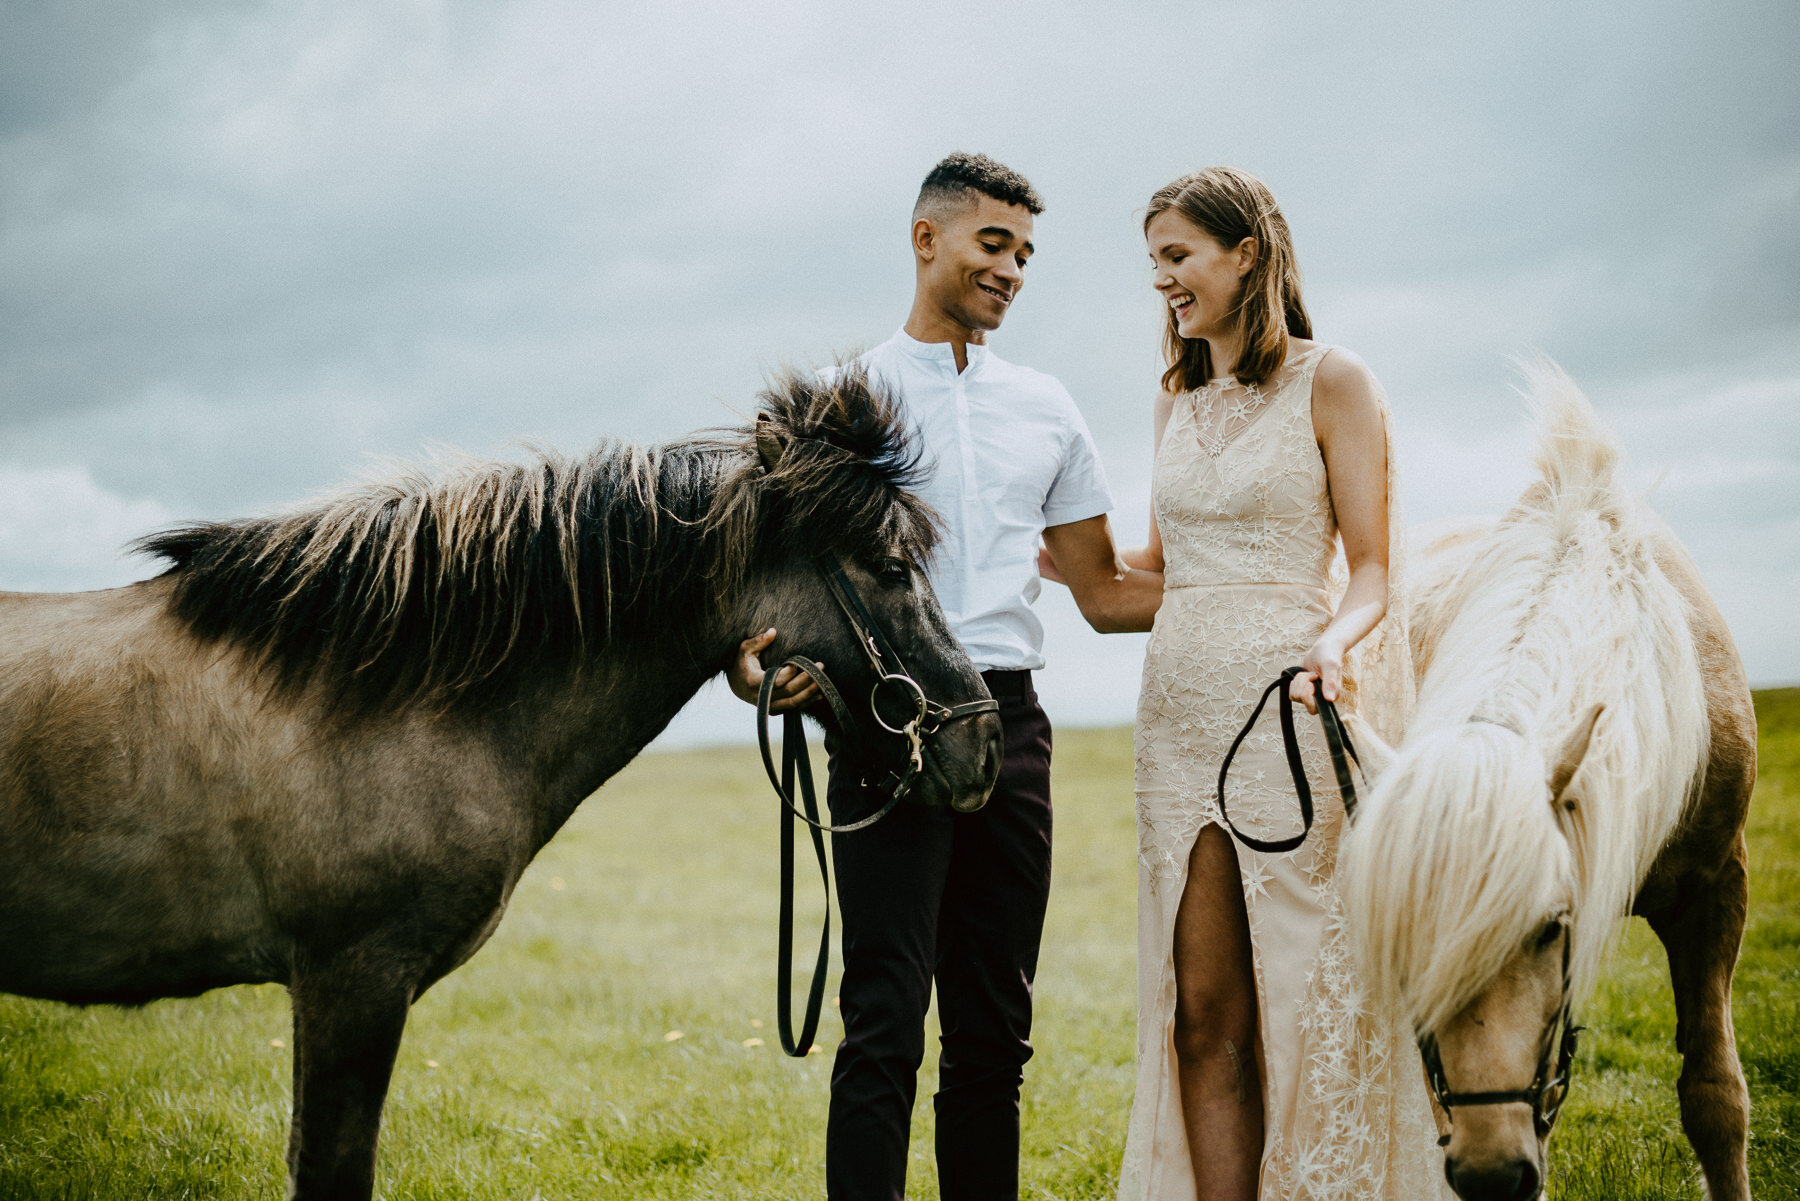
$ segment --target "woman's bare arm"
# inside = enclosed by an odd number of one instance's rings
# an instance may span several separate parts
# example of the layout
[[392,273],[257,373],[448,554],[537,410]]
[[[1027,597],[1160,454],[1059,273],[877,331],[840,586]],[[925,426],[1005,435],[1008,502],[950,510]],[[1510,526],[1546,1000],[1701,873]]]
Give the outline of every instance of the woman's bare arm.
[[[1163,546],[1152,500],[1147,541],[1144,546],[1123,551],[1120,557],[1127,566],[1157,573],[1164,571]],[[1173,407],[1175,396],[1165,390],[1158,394],[1154,407],[1152,453],[1151,461],[1154,465]]]
[[1315,712],[1314,683],[1328,700],[1336,701],[1341,690],[1344,655],[1380,623],[1388,604],[1389,541],[1387,435],[1373,375],[1359,357],[1338,348],[1328,352],[1317,368],[1312,395],[1313,424],[1327,471],[1329,492],[1349,568],[1349,584],[1338,609],[1302,664],[1308,672],[1296,678],[1290,692]]

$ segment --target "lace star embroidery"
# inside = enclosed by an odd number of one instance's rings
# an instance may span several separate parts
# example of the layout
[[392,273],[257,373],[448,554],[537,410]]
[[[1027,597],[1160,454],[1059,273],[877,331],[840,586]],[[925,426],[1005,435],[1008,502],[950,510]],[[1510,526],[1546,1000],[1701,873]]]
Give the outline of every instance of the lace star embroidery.
[[[1208,428],[1196,427],[1197,439],[1203,451],[1216,459],[1235,438],[1265,406],[1268,399],[1258,385],[1222,379],[1209,382],[1195,393],[1195,402],[1197,410],[1201,401],[1210,398],[1214,401],[1206,413],[1211,419]],[[1227,397],[1226,390],[1232,387],[1239,389],[1241,393]]]

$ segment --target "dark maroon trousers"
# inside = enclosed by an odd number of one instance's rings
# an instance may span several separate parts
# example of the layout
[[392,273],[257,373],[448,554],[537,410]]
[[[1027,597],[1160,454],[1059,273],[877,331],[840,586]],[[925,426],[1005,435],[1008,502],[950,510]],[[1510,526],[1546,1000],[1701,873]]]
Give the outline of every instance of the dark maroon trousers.
[[[1025,672],[983,673],[1000,707],[1005,757],[995,790],[984,808],[968,815],[904,802],[875,826],[833,838],[844,964],[840,995],[845,1035],[835,1058],[827,1135],[827,1190],[831,1201],[900,1201],[904,1192],[911,1115],[924,1048],[924,1026],[935,980],[942,1033],[936,1111],[936,1155],[943,1201],[1012,1201],[1018,1193],[1019,1091],[1030,1046],[1032,989],[1051,875],[1050,727]],[[833,758],[828,798],[834,823],[873,813],[881,801]]]

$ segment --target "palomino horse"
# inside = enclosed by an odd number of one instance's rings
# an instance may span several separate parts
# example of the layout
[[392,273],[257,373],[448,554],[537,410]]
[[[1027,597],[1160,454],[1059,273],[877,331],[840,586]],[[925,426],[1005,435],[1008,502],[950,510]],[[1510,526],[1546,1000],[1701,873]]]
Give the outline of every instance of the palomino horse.
[[1684,549],[1619,480],[1618,450],[1572,382],[1548,366],[1533,381],[1542,428],[1536,480],[1499,522],[1443,537],[1424,556],[1411,617],[1420,682],[1417,710],[1400,748],[1381,767],[1342,853],[1345,906],[1374,995],[1418,1030],[1447,1133],[1446,1176],[1467,1201],[1527,1201],[1543,1189],[1546,1137],[1565,1093],[1568,1013],[1590,993],[1608,947],[1628,912],[1646,917],[1666,948],[1677,1011],[1681,1117],[1714,1201],[1747,1199],[1747,1093],[1732,1032],[1729,992],[1747,909],[1744,824],[1755,773],[1755,723],[1746,677],[1726,627]]
[[[979,675],[950,633],[920,567],[934,543],[933,515],[905,488],[918,461],[890,399],[848,371],[831,383],[790,377],[764,395],[755,430],[644,449],[606,443],[584,458],[462,464],[441,478],[406,477],[274,518],[195,526],[147,538],[143,546],[174,564],[164,575],[123,589],[72,595],[0,594],[0,990],[70,1002],[132,1004],[244,982],[284,982],[292,993],[295,1097],[288,1160],[292,1196],[310,1199],[370,1196],[380,1113],[410,1003],[488,939],[526,865],[588,795],[635,756],[753,631],[779,626],[775,657],[800,652],[830,664],[844,698],[867,697],[874,682],[819,569],[838,563],[926,692],[953,703],[987,696]],[[971,809],[984,801],[998,770],[999,721],[989,712],[941,728],[911,797]],[[881,766],[904,761],[904,740],[877,734],[865,705],[851,707],[863,730],[838,732]]]

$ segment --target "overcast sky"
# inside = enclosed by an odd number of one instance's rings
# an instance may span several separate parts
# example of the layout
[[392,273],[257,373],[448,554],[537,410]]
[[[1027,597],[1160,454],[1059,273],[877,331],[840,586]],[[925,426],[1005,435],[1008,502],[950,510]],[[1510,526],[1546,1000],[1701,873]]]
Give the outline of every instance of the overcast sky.
[[[607,432],[657,440],[746,411],[765,369],[874,344],[900,325],[911,297],[907,220],[919,179],[948,150],[984,150],[1026,173],[1047,199],[1026,289],[993,343],[997,353],[1062,377],[1088,416],[1112,479],[1126,539],[1142,539],[1158,326],[1137,213],[1156,186],[1207,163],[1235,163],[1268,179],[1292,223],[1318,336],[1360,351],[1392,394],[1411,519],[1500,511],[1524,481],[1529,444],[1509,358],[1540,350],[1563,362],[1621,434],[1639,480],[1697,557],[1758,683],[1800,681],[1800,129],[1800,5],[1776,3],[1139,4],[507,3],[114,4],[9,0],[0,45],[0,588],[67,589],[117,585],[150,571],[117,553],[125,540],[174,520],[252,513],[344,480],[379,455],[416,456],[435,442],[489,454],[524,436],[577,450]],[[1063,594],[1046,598],[1051,666],[1040,683],[1052,716],[1070,724],[1130,721],[1142,640],[1091,635]],[[670,741],[747,737],[749,713],[716,693],[683,715]]]

